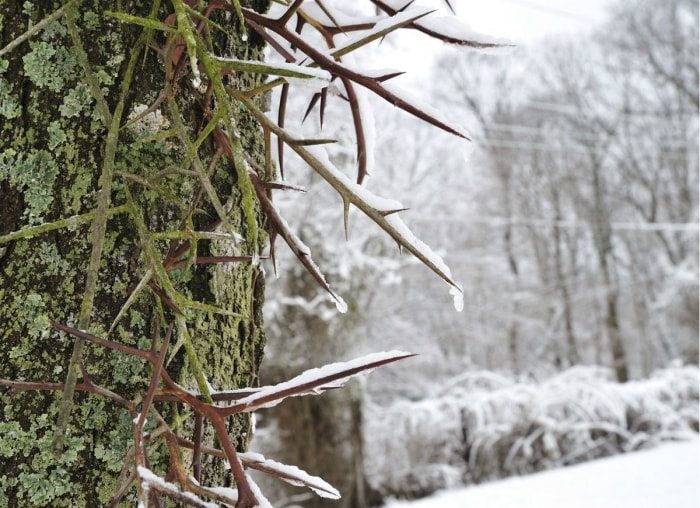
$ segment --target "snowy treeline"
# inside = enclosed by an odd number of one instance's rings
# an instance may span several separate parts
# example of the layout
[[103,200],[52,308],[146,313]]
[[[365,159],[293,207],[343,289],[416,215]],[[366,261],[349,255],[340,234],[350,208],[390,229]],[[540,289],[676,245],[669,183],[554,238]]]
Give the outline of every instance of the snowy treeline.
[[439,389],[439,396],[418,401],[400,400],[388,406],[369,404],[365,418],[365,469],[372,488],[378,490],[383,497],[420,497],[442,488],[485,481],[516,474],[522,474],[573,464],[587,460],[653,446],[661,441],[687,438],[698,432],[698,367],[673,366],[656,372],[650,379],[618,384],[611,370],[594,367],[574,367],[539,383],[496,374],[487,371],[469,372],[445,382]]
[[[476,147],[468,164],[462,159],[463,143],[423,125],[389,106],[375,105],[374,167],[364,184],[375,193],[397,198],[408,209],[400,214],[417,235],[443,256],[465,292],[464,313],[455,313],[445,286],[406,255],[374,225],[351,210],[346,243],[342,226],[343,204],[290,158],[285,179],[308,188],[307,194],[278,194],[276,199],[338,293],[350,303],[350,314],[340,317],[325,297],[279,251],[280,281],[270,283],[269,324],[275,334],[290,337],[284,345],[270,343],[269,354],[286,366],[331,360],[351,349],[405,348],[421,354],[426,367],[419,375],[434,376],[430,364],[449,376],[467,368],[508,369],[520,374],[551,372],[581,363],[613,366],[619,379],[642,377],[676,359],[695,364],[698,356],[698,208],[697,3],[687,0],[620,3],[609,23],[593,36],[576,40],[555,40],[502,57],[453,51],[437,63],[439,79],[422,91],[421,98],[449,112],[450,119],[466,124]],[[326,148],[334,164],[351,175],[356,168],[352,124],[327,120],[322,130],[312,116],[298,129],[308,135],[339,140]],[[341,118],[348,106],[341,98],[330,97],[326,118]],[[299,358],[296,345],[319,339],[325,345]],[[313,329],[302,331],[312,320],[326,321],[332,340]],[[656,69],[650,62],[663,63],[668,68]],[[294,105],[303,113],[306,103]]]
[[[691,0],[618,2],[608,24],[589,37],[550,40],[503,57],[449,54],[437,64],[441,77],[431,85],[444,107],[466,124],[477,145],[468,166],[462,163],[451,140],[438,141],[424,132],[407,133],[403,123],[384,135],[385,157],[377,156],[377,167],[390,168],[394,183],[412,181],[400,198],[421,213],[409,212],[418,234],[447,253],[444,257],[465,289],[465,313],[454,315],[445,297],[426,297],[429,282],[418,270],[406,272],[401,295],[391,294],[379,307],[389,323],[407,327],[401,335],[417,342],[416,351],[442,359],[447,368],[462,360],[456,368],[507,368],[518,373],[539,373],[546,368],[560,369],[581,363],[613,366],[619,380],[642,377],[678,358],[695,364],[698,353],[698,4]],[[375,338],[386,336],[385,328],[367,327]],[[435,184],[436,171],[443,179]]]

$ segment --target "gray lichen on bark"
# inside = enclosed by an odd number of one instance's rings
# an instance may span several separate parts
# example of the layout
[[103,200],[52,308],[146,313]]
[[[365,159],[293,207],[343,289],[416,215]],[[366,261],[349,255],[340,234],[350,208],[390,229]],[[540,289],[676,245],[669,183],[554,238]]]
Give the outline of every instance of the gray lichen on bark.
[[[100,118],[62,16],[0,58],[0,235],[94,211],[108,128]],[[111,401],[91,394],[76,393],[63,455],[57,458],[50,452],[60,391],[18,392],[0,391],[0,506],[105,506],[115,490],[121,463],[134,437],[128,411]],[[76,325],[90,252],[90,221],[0,245],[0,341],[3,351],[0,378],[63,383],[74,340],[50,327],[49,320]],[[187,308],[185,314],[195,349],[208,381],[217,389],[230,389],[255,384],[265,341],[261,323],[265,281],[259,268],[250,262],[214,267],[195,265],[170,273],[177,290],[191,299],[228,310],[228,315]],[[167,140],[139,141],[135,128],[122,128],[115,161],[116,171],[159,182],[156,189],[132,184],[133,196],[151,232],[177,229],[186,220],[183,209],[174,204],[173,195],[186,204],[197,192],[183,155],[183,150]],[[92,334],[105,336],[127,296],[147,270],[133,220],[124,212],[109,217],[90,329]],[[104,2],[86,1],[79,4],[77,25],[95,77],[111,111],[116,106],[127,66],[143,28],[106,16]],[[145,390],[151,369],[142,360],[87,344],[82,359],[91,381],[130,399]],[[173,316],[148,289],[139,296],[108,337],[112,340],[147,349],[156,316]],[[61,7],[59,2],[0,2],[0,49]],[[164,87],[162,56],[151,47],[143,47],[124,110],[152,104]],[[217,193],[228,200],[229,222],[243,228],[243,212],[235,169],[222,157],[212,177]],[[249,59],[261,58],[262,41],[254,37],[243,39],[234,19],[221,19],[231,29],[216,40],[217,49]],[[195,134],[203,125],[202,113],[183,86],[176,96],[188,128]],[[260,158],[261,143],[255,123],[243,117],[236,119],[246,151]],[[177,354],[167,367],[172,376],[183,384],[191,384],[184,355]],[[205,228],[217,216],[205,200],[191,219],[193,229]],[[152,5],[127,0],[118,4],[121,12],[147,17]],[[240,448],[246,447],[247,419],[231,420],[230,427]],[[123,204],[126,179],[114,177],[111,199],[113,207]],[[153,468],[164,474],[166,449],[152,451]],[[206,468],[214,476],[203,476],[202,482],[225,484],[223,469]],[[240,254],[254,255],[261,245],[237,245]],[[214,154],[215,146],[205,144],[199,154],[206,162]],[[199,256],[211,255],[209,241],[197,243]],[[165,240],[155,243],[163,259],[171,246]],[[164,35],[153,31],[150,46],[163,45]],[[159,19],[166,18],[170,5],[164,1],[158,10]],[[249,87],[258,76],[237,76]],[[158,407],[173,418],[174,411]]]

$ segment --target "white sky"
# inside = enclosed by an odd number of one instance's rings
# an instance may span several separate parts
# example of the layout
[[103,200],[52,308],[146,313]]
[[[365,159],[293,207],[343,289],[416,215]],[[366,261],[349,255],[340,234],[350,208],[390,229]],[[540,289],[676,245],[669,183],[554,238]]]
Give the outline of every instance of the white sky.
[[452,3],[460,19],[477,31],[489,34],[508,38],[519,44],[532,42],[544,36],[569,33],[570,34],[590,30],[605,20],[608,6],[613,2],[609,0],[453,0]]
[[[450,0],[460,21],[476,32],[506,39],[521,47],[533,44],[543,38],[561,35],[589,32],[606,20],[608,7],[616,0]],[[398,82],[419,82],[430,75],[431,66],[427,65],[424,70],[416,67],[416,62],[431,62],[431,55],[436,55],[445,45],[422,34],[407,30],[394,34],[379,46],[379,58],[385,67],[408,71],[408,76],[398,78]],[[432,15],[446,15],[447,11],[444,0],[418,0],[415,5],[427,5],[440,10]]]

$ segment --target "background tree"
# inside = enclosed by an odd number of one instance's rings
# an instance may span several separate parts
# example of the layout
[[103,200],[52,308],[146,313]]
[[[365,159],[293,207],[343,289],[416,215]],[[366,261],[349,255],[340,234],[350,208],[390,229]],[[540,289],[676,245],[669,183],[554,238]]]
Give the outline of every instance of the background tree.
[[[453,202],[466,203],[449,221],[455,228],[446,238],[464,238],[463,244],[445,245],[453,257],[452,266],[468,284],[464,315],[440,317],[440,331],[427,331],[436,337],[449,328],[466,343],[472,365],[528,372],[538,377],[580,361],[608,365],[616,355],[620,378],[644,376],[674,358],[696,363],[695,321],[685,310],[697,309],[695,275],[697,271],[697,219],[694,207],[697,202],[697,104],[692,103],[692,79],[697,71],[695,35],[698,31],[695,7],[684,1],[664,6],[664,16],[653,17],[653,1],[618,5],[615,17],[590,39],[551,39],[538,46],[498,60],[484,56],[447,55],[438,65],[442,73],[434,88],[436,96],[458,114],[473,133],[477,148],[468,169],[452,158],[440,166],[446,175],[463,171],[469,176],[456,186]],[[676,83],[650,70],[648,50],[674,70]],[[425,218],[433,226],[441,219]],[[654,43],[632,42],[640,38]]]

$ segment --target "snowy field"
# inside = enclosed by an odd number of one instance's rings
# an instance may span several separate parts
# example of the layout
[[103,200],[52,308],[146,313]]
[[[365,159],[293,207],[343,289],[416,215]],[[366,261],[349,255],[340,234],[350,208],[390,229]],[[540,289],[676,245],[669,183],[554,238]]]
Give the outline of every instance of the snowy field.
[[428,498],[412,502],[390,502],[385,508],[626,508],[700,508],[700,439],[690,441],[664,444],[656,448],[597,460],[582,464],[526,476],[507,479],[472,487],[444,491]]

